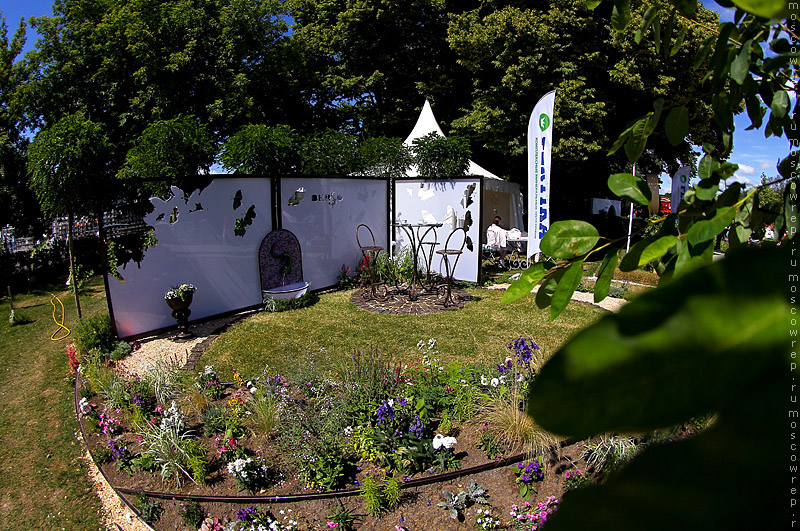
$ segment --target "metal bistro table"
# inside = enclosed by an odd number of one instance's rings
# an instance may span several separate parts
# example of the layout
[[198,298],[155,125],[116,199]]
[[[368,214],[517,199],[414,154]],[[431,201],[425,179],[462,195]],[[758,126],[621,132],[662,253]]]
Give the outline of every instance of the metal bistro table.
[[400,222],[398,223],[393,223],[392,226],[403,230],[409,238],[412,250],[413,262],[414,266],[412,270],[412,281],[408,288],[409,292],[409,300],[417,300],[418,294],[414,292],[414,287],[417,286],[422,290],[426,289],[418,275],[417,268],[419,257],[419,253],[423,245],[427,244],[431,245],[431,252],[422,255],[425,262],[428,278],[430,278],[431,265],[433,253],[433,248],[439,243],[435,241],[425,241],[426,236],[432,231],[436,237],[436,229],[442,227],[444,223],[428,223],[422,222],[416,223]]

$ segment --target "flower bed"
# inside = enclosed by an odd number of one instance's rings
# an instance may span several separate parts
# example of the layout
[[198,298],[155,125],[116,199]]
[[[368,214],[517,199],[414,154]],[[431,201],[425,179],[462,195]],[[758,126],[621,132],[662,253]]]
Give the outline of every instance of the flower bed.
[[[250,510],[251,503],[160,501],[144,497],[133,502],[156,528],[213,529],[314,529],[335,528],[387,529],[386,523],[408,528],[459,529],[467,522],[482,528],[536,529],[547,515],[528,518],[519,507],[543,502],[552,513],[561,494],[565,469],[573,479],[583,443],[557,451],[557,440],[535,428],[523,413],[525,391],[536,375],[532,354],[538,348],[532,340],[519,339],[509,345],[510,355],[495,366],[440,365],[433,340],[419,343],[420,361],[406,365],[387,364],[377,351],[356,353],[331,375],[317,370],[313,362],[297,365],[303,369],[289,376],[271,373],[268,366],[261,375],[234,375],[232,383],[223,383],[211,366],[191,375],[165,362],[152,365],[144,377],[119,374],[106,365],[88,363],[80,368],[87,383],[81,387],[80,418],[91,450],[113,486],[139,491],[164,492],[191,496],[277,496],[357,490],[361,495],[343,500],[326,499],[302,503],[262,504]],[[469,478],[452,478],[446,483],[403,488],[419,479],[494,461],[522,450],[538,459],[483,472]]]

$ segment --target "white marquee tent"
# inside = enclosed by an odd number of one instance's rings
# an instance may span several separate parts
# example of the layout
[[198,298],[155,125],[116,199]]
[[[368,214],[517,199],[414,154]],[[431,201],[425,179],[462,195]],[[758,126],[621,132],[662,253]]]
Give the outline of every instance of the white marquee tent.
[[[467,175],[483,176],[483,202],[482,215],[485,227],[481,228],[482,238],[485,238],[486,229],[495,215],[499,215],[503,220],[502,224],[508,228],[518,228],[524,231],[523,200],[519,185],[506,181],[470,160]],[[404,142],[405,146],[411,146],[414,140],[432,133],[444,136],[433,113],[430,103],[426,100],[414,128]],[[417,168],[413,165],[406,174],[410,177],[418,176]]]

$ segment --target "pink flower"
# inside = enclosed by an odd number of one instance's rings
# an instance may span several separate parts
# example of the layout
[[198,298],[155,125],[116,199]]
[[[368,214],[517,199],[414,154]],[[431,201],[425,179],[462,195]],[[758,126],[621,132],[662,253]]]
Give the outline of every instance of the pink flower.
[[334,522],[329,521],[327,524],[328,528],[335,528],[339,526],[339,524]]

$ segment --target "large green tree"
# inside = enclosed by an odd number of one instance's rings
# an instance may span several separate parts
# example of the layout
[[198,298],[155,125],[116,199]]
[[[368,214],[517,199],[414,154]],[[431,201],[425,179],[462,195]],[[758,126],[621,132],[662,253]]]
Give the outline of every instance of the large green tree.
[[132,157],[144,150],[142,134],[156,123],[166,124],[180,117],[190,117],[214,142],[225,138],[246,123],[271,119],[290,112],[292,95],[281,53],[285,40],[286,24],[280,16],[281,3],[276,0],[130,0],[116,1],[58,0],[53,4],[54,16],[33,19],[33,24],[41,36],[30,59],[38,71],[37,79],[28,86],[28,100],[40,118],[40,125],[46,127],[76,109],[83,109],[90,119],[102,123],[115,148],[111,163],[118,170],[122,167],[130,150],[135,147]]
[[42,227],[41,214],[35,198],[27,186],[26,163],[26,153],[28,141],[23,133],[27,118],[23,102],[20,96],[20,87],[28,80],[31,70],[25,62],[20,60],[20,54],[26,41],[26,25],[21,21],[10,40],[5,18],[0,15],[0,203],[7,206],[0,213],[0,226],[11,225],[16,228],[18,234],[31,234],[40,235]]
[[38,133],[28,149],[30,178],[30,186],[36,195],[44,213],[50,216],[68,216],[68,240],[71,284],[75,298],[77,314],[82,317],[75,274],[75,264],[73,250],[73,227],[75,215],[92,214],[99,216],[111,206],[111,196],[108,192],[113,170],[110,163],[112,146],[100,123],[91,121],[82,110],[64,117]]
[[468,86],[467,72],[456,64],[456,57],[447,44],[447,30],[452,13],[469,9],[478,4],[474,1],[418,0],[399,2],[391,0],[338,0],[322,2],[315,0],[288,0],[289,12],[293,18],[293,39],[304,52],[307,70],[319,72],[309,88],[315,113],[325,126],[338,127],[342,124],[366,136],[407,136],[425,98],[431,99],[441,120],[446,123],[456,117],[460,107],[467,105],[469,93],[462,89]]
[[644,156],[638,161],[639,173],[660,173],[694,161],[691,146],[709,142],[720,146],[720,134],[711,124],[710,104],[697,96],[707,92],[707,84],[693,70],[694,55],[714,29],[706,27],[718,17],[702,7],[692,23],[662,10],[657,14],[663,29],[660,40],[638,40],[636,33],[646,9],[652,4],[649,0],[631,7],[630,24],[620,32],[611,28],[612,5],[607,3],[590,12],[584,0],[555,0],[534,2],[485,1],[480,8],[452,17],[448,39],[460,62],[472,76],[472,104],[453,125],[454,129],[502,157],[508,174],[524,183],[526,171],[526,130],[531,111],[540,97],[551,90],[557,90],[552,174],[554,211],[563,217],[572,202],[574,215],[586,215],[585,198],[608,195],[605,181],[608,174],[621,169],[627,161],[622,156],[606,157],[619,130],[652,108],[654,99],[663,98],[666,105],[685,102],[692,119],[689,141],[673,147],[662,134],[653,137]]

